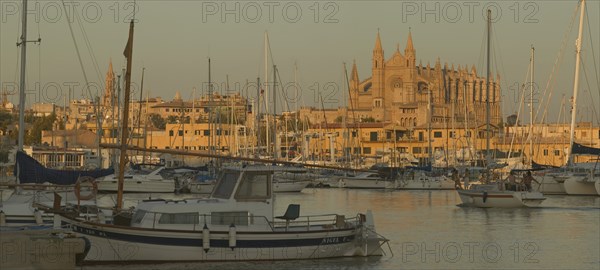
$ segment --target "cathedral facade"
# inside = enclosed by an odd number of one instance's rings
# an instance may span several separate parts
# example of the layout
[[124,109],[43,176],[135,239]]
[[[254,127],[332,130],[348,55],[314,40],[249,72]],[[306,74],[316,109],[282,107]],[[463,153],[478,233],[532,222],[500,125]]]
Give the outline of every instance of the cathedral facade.
[[[358,73],[356,63],[353,65],[350,81],[350,93],[347,118],[351,122],[355,120],[361,122],[366,120],[397,125],[408,129],[428,124],[430,120],[434,123],[461,126],[467,123],[471,126],[480,126],[486,124],[486,102],[489,94],[490,118],[490,124],[498,128],[502,121],[499,76],[490,76],[489,87],[489,93],[487,89],[487,81],[485,76],[479,77],[474,66],[468,67],[441,65],[439,57],[434,66],[417,64],[417,56],[410,31],[403,54],[398,46],[390,58],[386,58],[382,47],[379,33],[377,33],[372,59],[371,76],[361,80]],[[308,116],[312,124],[318,124],[324,121],[318,115]],[[336,117],[327,117],[326,122],[331,122]],[[431,115],[429,108],[431,104]],[[346,110],[337,110],[341,112]]]

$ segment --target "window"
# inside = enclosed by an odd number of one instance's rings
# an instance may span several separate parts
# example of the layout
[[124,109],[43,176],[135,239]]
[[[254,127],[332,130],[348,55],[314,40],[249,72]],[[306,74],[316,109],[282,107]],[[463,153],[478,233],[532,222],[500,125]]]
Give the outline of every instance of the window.
[[248,217],[249,213],[247,212],[212,212],[211,215],[211,224],[214,225],[232,225],[230,224],[246,226],[248,225]]
[[199,217],[198,213],[162,213],[158,222],[160,224],[198,224]]
[[228,199],[229,199],[232,193],[236,183],[239,176],[239,172],[226,172],[222,177],[218,183],[214,190],[213,197],[217,198]]
[[560,150],[554,150],[554,154],[555,156],[559,156],[560,154]]
[[210,130],[204,130],[204,136],[210,136]]
[[167,108],[166,107],[165,112],[169,112],[169,109]]
[[543,151],[543,155],[546,156],[548,156],[548,149],[544,149]]
[[389,140],[391,139],[392,135],[392,133],[388,131],[387,133],[386,131],[386,139]]
[[376,132],[370,132],[370,141],[372,141],[373,142],[378,140],[378,133]]
[[169,130],[169,136],[174,136],[174,131],[173,130]]
[[455,131],[450,131],[449,133],[448,131],[448,136],[451,138],[457,138],[455,137],[456,135]]
[[200,130],[195,130],[194,133],[194,135],[200,135],[201,134]]
[[418,136],[418,140],[420,141],[424,141],[424,133],[423,132],[419,132]]
[[434,132],[434,138],[442,138],[442,133],[441,131],[438,131]]
[[183,130],[179,130],[178,133],[179,136],[183,136],[184,133]]
[[421,152],[421,148],[419,147],[413,147],[413,154],[420,154]]
[[363,154],[371,154],[371,148],[369,147],[363,147]]
[[241,183],[240,184],[235,197],[238,200],[264,200],[270,198],[270,186],[269,175],[265,174],[255,174],[245,173]]
[[140,224],[142,221],[147,212],[148,211],[140,210],[136,210],[131,220],[131,223],[134,224]]
[[352,137],[355,138],[357,137],[357,131],[352,131]]

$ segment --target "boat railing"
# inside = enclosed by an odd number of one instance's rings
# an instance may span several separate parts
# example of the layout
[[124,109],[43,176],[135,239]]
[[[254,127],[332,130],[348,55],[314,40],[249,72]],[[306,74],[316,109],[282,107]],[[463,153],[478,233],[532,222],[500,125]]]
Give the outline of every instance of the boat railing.
[[353,217],[347,218],[343,215],[333,214],[323,214],[325,215],[320,215],[300,216],[294,220],[286,221],[272,221],[272,227],[276,230],[291,230],[298,231],[302,230],[306,231],[317,230],[330,230],[348,228],[352,228],[359,220],[357,216]]

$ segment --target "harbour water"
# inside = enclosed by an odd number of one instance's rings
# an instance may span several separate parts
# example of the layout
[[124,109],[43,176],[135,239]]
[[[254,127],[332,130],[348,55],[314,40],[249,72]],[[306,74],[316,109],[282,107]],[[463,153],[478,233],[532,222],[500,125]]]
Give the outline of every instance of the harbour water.
[[[284,212],[289,203],[301,204],[301,215],[332,213],[338,213],[350,216],[370,209],[374,213],[377,231],[389,239],[389,246],[383,246],[387,256],[379,258],[348,258],[316,260],[261,262],[177,263],[142,265],[128,265],[126,269],[157,269],[161,270],[174,269],[324,269],[600,269],[600,197],[570,196],[549,196],[540,208],[498,209],[487,209],[459,207],[460,199],[455,191],[396,191],[329,189],[306,189],[300,194],[276,194],[276,214]],[[108,265],[84,266],[83,269],[112,269],[122,266]],[[134,200],[139,197],[129,195],[129,200]],[[178,197],[189,197],[189,195],[178,195]]]

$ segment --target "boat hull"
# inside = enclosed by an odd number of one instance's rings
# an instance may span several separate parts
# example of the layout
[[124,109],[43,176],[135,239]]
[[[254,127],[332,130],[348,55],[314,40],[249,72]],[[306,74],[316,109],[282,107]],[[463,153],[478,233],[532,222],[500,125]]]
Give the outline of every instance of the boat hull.
[[470,206],[486,208],[514,208],[536,206],[540,205],[545,199],[540,193],[535,192],[529,193],[531,192],[493,191],[467,190],[457,190],[464,206]]
[[273,184],[273,191],[276,192],[300,192],[311,182],[309,181],[274,181]]
[[600,196],[600,179],[597,179],[595,182],[595,188],[598,195]]
[[557,179],[558,176],[547,174],[539,179],[540,184],[532,183],[533,189],[543,193],[543,194],[562,195],[566,194],[564,186],[564,179]]
[[205,249],[203,245],[203,234],[201,228],[197,231],[156,230],[106,225],[100,225],[76,221],[64,217],[63,222],[69,224],[74,232],[89,239],[92,243],[92,247],[85,260],[91,263],[105,263],[109,262],[132,263],[177,261],[181,262],[202,261],[229,261],[310,259],[355,256],[380,256],[382,252],[378,241],[368,238],[363,230],[355,228],[340,230],[321,231],[237,232],[235,238],[235,247],[230,247],[230,237],[229,232],[210,232],[210,246]]
[[451,190],[455,189],[453,181],[446,179],[442,177],[432,177],[434,178],[426,177],[416,179],[404,179],[397,182],[397,189],[406,190]]
[[573,177],[565,180],[564,184],[565,192],[569,195],[598,195],[598,192],[596,191],[595,182],[589,181],[587,179],[579,177]]
[[393,188],[394,184],[390,181],[370,179],[357,179],[347,178],[343,180],[345,189],[346,188],[361,189],[378,189]]

